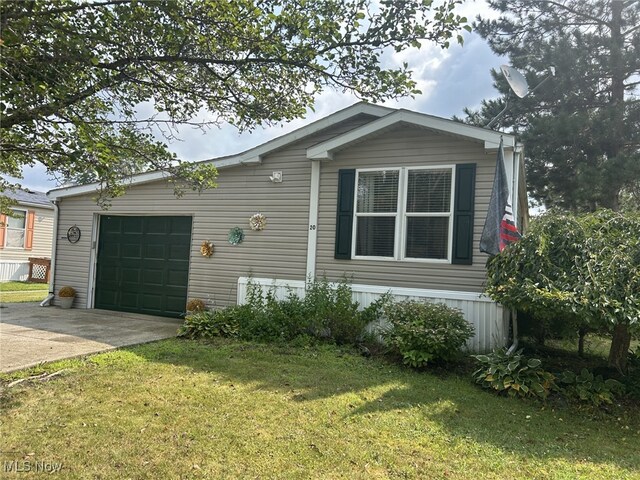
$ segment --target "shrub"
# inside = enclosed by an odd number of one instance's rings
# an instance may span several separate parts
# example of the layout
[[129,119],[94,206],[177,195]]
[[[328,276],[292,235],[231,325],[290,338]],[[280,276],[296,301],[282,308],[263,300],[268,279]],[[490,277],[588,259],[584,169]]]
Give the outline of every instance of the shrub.
[[233,306],[217,311],[200,311],[186,317],[184,322],[178,332],[178,336],[194,339],[199,338],[228,337],[233,337],[238,336],[240,322],[248,315],[248,309],[244,306]]
[[635,351],[630,350],[628,356],[628,370],[627,374],[623,379],[626,392],[629,396],[637,400],[640,400],[640,346],[638,346]]
[[330,336],[337,344],[357,344],[362,337],[364,329],[366,325],[364,318],[358,310],[358,302],[352,301],[352,291],[350,285],[343,280],[338,285],[332,292],[331,301],[332,306],[328,313],[326,326],[327,326]]
[[206,306],[203,300],[196,298],[195,299],[191,299],[187,302],[186,307],[187,312],[200,312],[205,310]]
[[480,364],[480,368],[473,373],[473,379],[485,389],[491,389],[501,394],[505,394],[512,397],[536,397],[545,399],[555,386],[553,374],[542,369],[540,360],[533,358],[527,360],[520,350],[510,355],[506,354],[506,349],[499,349],[490,354],[473,356]]
[[271,341],[282,340],[290,340],[301,334],[305,333],[308,325],[302,300],[291,291],[285,300],[277,300],[273,290],[268,290],[264,298],[260,292],[260,300],[255,294],[248,304],[248,315],[242,318],[239,326],[241,338],[249,340]]
[[67,298],[76,296],[76,291],[73,287],[67,286],[62,286],[58,293],[59,298],[60,297]]
[[415,368],[422,367],[433,361],[450,361],[456,358],[465,342],[473,335],[473,328],[464,318],[460,311],[441,304],[426,303],[414,301],[405,301],[401,302],[389,302],[384,308],[384,312],[391,326],[382,335],[390,349],[401,355],[405,364]]
[[615,396],[624,392],[624,385],[616,380],[612,379],[603,380],[602,375],[596,375],[584,368],[578,375],[570,371],[564,371],[557,377],[560,383],[559,388],[560,393],[569,400],[576,400],[592,404],[593,406],[597,407],[604,403],[609,404],[613,403]]

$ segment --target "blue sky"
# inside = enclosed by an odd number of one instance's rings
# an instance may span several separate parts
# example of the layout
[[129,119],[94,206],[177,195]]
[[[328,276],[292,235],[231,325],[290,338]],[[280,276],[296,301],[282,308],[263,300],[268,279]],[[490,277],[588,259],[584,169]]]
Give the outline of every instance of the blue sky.
[[[497,68],[506,60],[493,54],[483,39],[474,33],[466,33],[464,46],[452,45],[447,51],[426,43],[419,49],[391,55],[385,60],[391,64],[407,62],[414,73],[414,77],[422,94],[416,97],[387,102],[383,105],[403,108],[448,118],[454,115],[461,115],[464,107],[478,107],[482,99],[496,97],[490,74],[490,68]],[[286,124],[262,128],[240,134],[233,126],[227,125],[203,131],[192,127],[180,129],[180,140],[169,143],[169,148],[183,160],[198,161],[239,152],[260,144],[355,103],[358,99],[353,95],[329,90],[324,92],[316,99],[315,112],[309,112],[306,117]],[[18,181],[24,186],[33,190],[46,191],[57,186],[56,180],[47,176],[44,166],[39,165],[23,170],[24,179]],[[492,13],[482,0],[467,2],[457,11],[471,21],[478,13],[488,16]]]

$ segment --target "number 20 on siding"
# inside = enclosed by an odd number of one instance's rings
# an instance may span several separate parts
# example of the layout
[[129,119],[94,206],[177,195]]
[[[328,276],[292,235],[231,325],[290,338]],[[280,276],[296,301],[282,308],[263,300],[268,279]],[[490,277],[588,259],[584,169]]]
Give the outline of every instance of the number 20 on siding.
[[314,224],[310,224],[309,226],[309,230],[311,231],[316,230],[316,225]]

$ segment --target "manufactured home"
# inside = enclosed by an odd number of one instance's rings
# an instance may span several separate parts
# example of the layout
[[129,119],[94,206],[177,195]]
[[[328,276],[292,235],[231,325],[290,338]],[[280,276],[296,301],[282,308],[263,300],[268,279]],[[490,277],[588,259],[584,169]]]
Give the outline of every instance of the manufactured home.
[[17,189],[13,191],[4,191],[0,194],[14,201],[9,215],[0,214],[0,281],[25,281],[29,280],[42,281],[48,281],[49,265],[52,252],[52,246],[54,215],[54,206],[47,197],[45,193],[23,189]]
[[303,293],[306,279],[325,275],[331,281],[349,277],[357,300],[364,306],[388,290],[398,297],[440,301],[461,309],[477,331],[470,347],[478,351],[506,344],[508,330],[503,308],[482,295],[487,255],[479,252],[478,245],[489,202],[500,140],[504,146],[504,159],[516,221],[523,223],[527,214],[521,149],[513,136],[411,111],[359,103],[238,155],[208,160],[219,169],[218,187],[201,193],[190,192],[177,199],[165,174],[154,172],[133,176],[126,194],[113,200],[110,210],[101,210],[96,203],[96,184],[55,189],[48,194],[56,206],[56,236],[52,293],[69,284],[78,291],[75,308],[93,308],[171,316],[182,316],[188,299],[201,298],[213,308],[243,302],[248,279],[277,289],[281,295],[287,288]]

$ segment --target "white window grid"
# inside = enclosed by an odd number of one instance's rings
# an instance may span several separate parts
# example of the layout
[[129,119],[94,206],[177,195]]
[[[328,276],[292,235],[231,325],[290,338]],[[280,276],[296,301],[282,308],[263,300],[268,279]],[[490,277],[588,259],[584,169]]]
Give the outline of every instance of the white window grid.
[[[4,226],[5,230],[4,243],[3,247],[7,249],[11,249],[22,250],[25,248],[27,232],[28,211],[21,209],[11,209],[15,213],[22,213],[24,216],[24,227],[22,228],[9,227],[9,223],[10,221],[8,216],[5,217],[6,226]],[[24,232],[23,239],[23,246],[8,246],[7,242],[9,238],[9,230],[20,231]]]
[[[376,167],[356,169],[354,200],[354,211],[352,228],[353,236],[351,258],[358,260],[431,263],[447,264],[451,263],[453,244],[453,214],[455,194],[455,165],[449,164],[445,165],[414,166],[398,167]],[[449,208],[449,212],[413,212],[407,213],[408,172],[412,170],[428,170],[426,169],[439,170],[451,169],[451,184]],[[406,257],[406,248],[407,216],[448,218],[448,235],[447,258],[443,259]],[[399,171],[398,188],[398,195],[396,212],[382,212],[378,213],[366,212],[358,212],[357,201],[359,178],[361,172],[374,172],[377,171]],[[393,257],[356,255],[357,237],[357,218],[366,216],[373,217],[396,217],[395,225]]]

